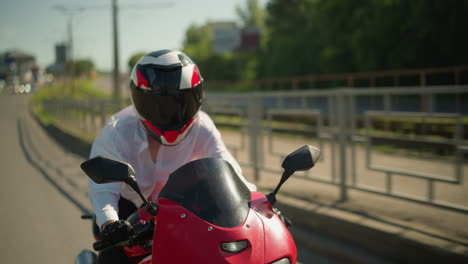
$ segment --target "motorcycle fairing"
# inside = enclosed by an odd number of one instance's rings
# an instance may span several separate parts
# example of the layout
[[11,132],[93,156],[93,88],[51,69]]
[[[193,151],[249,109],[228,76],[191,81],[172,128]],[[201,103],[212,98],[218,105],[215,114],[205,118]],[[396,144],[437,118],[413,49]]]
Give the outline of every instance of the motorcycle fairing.
[[283,258],[289,258],[291,263],[296,263],[297,257],[297,249],[290,233],[287,228],[278,216],[273,210],[272,205],[262,193],[258,192],[252,192],[251,208],[255,211],[260,219],[263,223],[265,248],[265,263],[271,263]]
[[237,174],[233,168],[227,161],[217,158],[206,158],[190,162],[179,168],[170,175],[169,179],[159,194],[159,198],[163,198],[171,200],[179,204],[202,219],[217,226],[224,227],[235,227],[241,225],[245,220],[249,211],[250,191]]
[[[152,254],[154,264],[193,263],[221,263],[241,264],[250,263],[270,263],[286,257],[290,259],[292,264],[296,262],[297,251],[293,240],[288,230],[273,210],[271,205],[264,195],[258,192],[250,192],[246,185],[242,182],[228,162],[221,159],[207,158],[188,163],[171,174],[169,180],[161,192],[158,201],[157,225],[154,233]],[[221,242],[231,242],[247,240],[247,248],[239,252],[235,253],[224,251],[221,247]]]
[[[245,264],[246,263],[264,263],[264,240],[263,223],[254,211],[250,210],[244,223],[236,227],[231,228],[227,228],[216,226],[202,219],[185,208],[171,200],[160,198],[158,201],[159,205],[158,220],[153,240],[153,264],[160,264],[189,263],[195,264],[216,263],[216,264],[229,263]],[[221,242],[241,241],[246,239],[248,244],[247,248],[237,253],[226,252],[221,249]]]
[[153,262],[152,261],[152,255],[150,255],[146,257],[137,264],[153,264],[151,263],[157,264]]

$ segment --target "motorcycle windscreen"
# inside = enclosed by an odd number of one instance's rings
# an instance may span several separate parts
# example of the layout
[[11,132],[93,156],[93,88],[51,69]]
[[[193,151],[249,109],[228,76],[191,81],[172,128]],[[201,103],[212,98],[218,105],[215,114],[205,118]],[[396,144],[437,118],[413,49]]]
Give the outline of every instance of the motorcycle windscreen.
[[204,220],[214,225],[222,227],[231,228],[241,225],[247,217],[249,211],[251,194],[249,189],[242,181],[230,164],[224,160],[216,158],[205,158],[188,163],[178,169],[171,174],[166,184],[159,194],[159,198],[165,198],[174,201]]

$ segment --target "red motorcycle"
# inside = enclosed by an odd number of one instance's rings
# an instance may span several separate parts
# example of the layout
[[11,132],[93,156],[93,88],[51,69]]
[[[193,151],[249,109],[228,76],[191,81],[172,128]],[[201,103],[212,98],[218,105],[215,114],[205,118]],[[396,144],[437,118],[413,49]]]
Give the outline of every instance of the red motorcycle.
[[[236,174],[230,164],[222,159],[208,158],[193,161],[184,165],[171,174],[156,203],[150,202],[142,195],[135,178],[135,172],[129,164],[103,157],[95,157],[83,163],[80,168],[96,183],[123,182],[129,185],[139,194],[145,205],[127,219],[134,227],[134,235],[128,240],[114,245],[105,240],[99,240],[93,244],[93,248],[98,251],[115,246],[123,247],[124,251],[132,263],[145,264],[212,263],[254,263],[287,264],[296,263],[297,253],[293,238],[273,207],[276,200],[276,194],[281,186],[295,171],[308,170],[314,166],[320,155],[320,150],[306,145],[287,156],[282,164],[284,172],[278,185],[273,192],[265,196],[259,192],[251,192]],[[76,259],[76,264],[95,263],[97,254],[89,250],[83,250]]]

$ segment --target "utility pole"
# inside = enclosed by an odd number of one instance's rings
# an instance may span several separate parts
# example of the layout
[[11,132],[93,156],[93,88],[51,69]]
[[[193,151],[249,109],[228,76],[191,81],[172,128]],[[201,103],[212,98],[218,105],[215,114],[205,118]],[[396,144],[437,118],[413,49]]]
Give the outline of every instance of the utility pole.
[[72,92],[73,94],[74,90],[74,64],[73,57],[74,59],[73,48],[73,16],[85,10],[81,7],[76,7],[74,8],[70,7],[66,7],[62,5],[59,5],[54,7],[57,10],[61,12],[65,15],[67,16],[67,35],[68,56],[67,60],[69,63],[69,70],[68,75],[69,75]]
[[74,86],[74,57],[73,50],[74,46],[73,41],[73,15],[72,13],[69,17],[68,22],[68,32],[69,52],[69,67],[70,74],[69,72],[70,77],[71,93],[74,94],[75,87]]
[[[119,60],[119,52],[118,29],[118,14],[119,10],[117,0],[112,0],[112,13],[113,35],[113,48],[114,46],[113,53],[114,62],[113,79],[113,96],[114,102],[118,108],[120,107],[122,94],[121,89],[121,79],[119,65],[120,65]],[[135,9],[143,9],[154,8],[152,7],[139,7],[134,5],[132,6],[126,7],[126,10]],[[162,7],[172,7],[174,3],[161,3],[160,1],[159,6]]]
[[114,102],[117,108],[120,108],[121,98],[121,88],[120,79],[119,58],[119,54],[118,31],[118,11],[117,0],[112,0],[112,11],[113,33],[113,39],[114,53],[113,55],[114,59],[113,82],[113,96]]

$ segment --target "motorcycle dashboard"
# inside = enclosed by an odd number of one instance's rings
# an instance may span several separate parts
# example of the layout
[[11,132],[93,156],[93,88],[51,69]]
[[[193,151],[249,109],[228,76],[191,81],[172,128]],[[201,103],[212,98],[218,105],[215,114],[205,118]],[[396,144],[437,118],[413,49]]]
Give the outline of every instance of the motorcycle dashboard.
[[251,192],[237,174],[231,165],[225,160],[217,158],[206,158],[193,161],[186,164],[179,168],[170,175],[169,179],[159,194],[159,198],[165,198],[174,201],[199,217],[208,222],[214,225],[222,227],[231,228],[241,225],[247,217],[250,208]]

